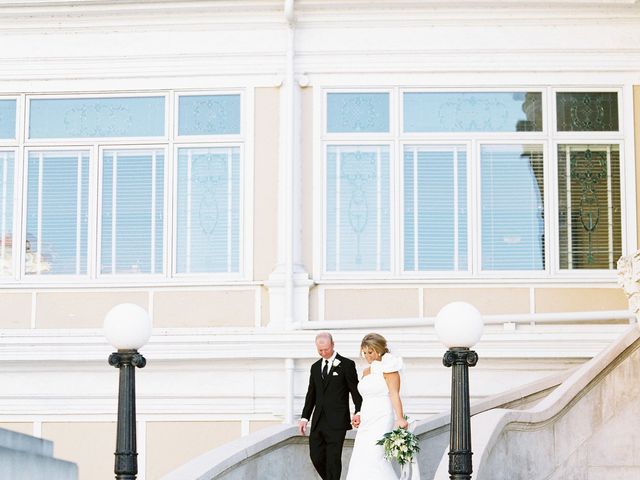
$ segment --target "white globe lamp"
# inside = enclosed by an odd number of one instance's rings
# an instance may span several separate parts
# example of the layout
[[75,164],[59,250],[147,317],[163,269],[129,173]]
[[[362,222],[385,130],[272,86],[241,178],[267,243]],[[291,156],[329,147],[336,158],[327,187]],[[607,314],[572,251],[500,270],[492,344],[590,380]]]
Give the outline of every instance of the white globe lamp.
[[484,325],[482,316],[478,310],[472,305],[468,303],[460,301],[455,301],[446,305],[438,312],[435,322],[435,327],[436,333],[440,341],[448,348],[471,348],[478,342],[482,334]]
[[152,322],[150,317],[146,310],[136,304],[128,303],[123,303],[113,307],[106,315],[104,321],[104,335],[112,346],[119,350],[137,350],[147,343],[151,335],[152,329]]

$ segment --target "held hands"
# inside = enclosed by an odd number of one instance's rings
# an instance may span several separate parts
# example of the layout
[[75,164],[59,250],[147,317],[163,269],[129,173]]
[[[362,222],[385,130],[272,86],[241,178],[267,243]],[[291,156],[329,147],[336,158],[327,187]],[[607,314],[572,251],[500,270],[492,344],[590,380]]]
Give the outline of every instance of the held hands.
[[351,424],[354,428],[358,428],[360,424],[360,415],[354,415],[352,418]]
[[298,430],[299,432],[303,437],[306,433],[306,429],[308,422],[306,419],[300,419],[298,423]]

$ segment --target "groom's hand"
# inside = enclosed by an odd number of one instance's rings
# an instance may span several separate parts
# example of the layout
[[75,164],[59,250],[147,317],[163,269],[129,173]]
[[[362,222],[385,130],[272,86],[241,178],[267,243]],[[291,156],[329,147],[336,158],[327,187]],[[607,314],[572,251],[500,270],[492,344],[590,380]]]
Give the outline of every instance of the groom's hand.
[[303,436],[305,435],[308,422],[306,419],[300,419],[298,423],[298,427],[299,433]]
[[352,417],[352,421],[351,423],[354,428],[358,428],[360,424],[360,415],[355,415]]

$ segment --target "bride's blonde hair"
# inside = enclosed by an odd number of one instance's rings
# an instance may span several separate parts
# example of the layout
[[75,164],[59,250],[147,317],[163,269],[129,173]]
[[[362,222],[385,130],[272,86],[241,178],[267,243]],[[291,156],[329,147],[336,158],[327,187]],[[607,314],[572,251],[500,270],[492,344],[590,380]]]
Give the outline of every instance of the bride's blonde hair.
[[361,352],[366,348],[370,348],[377,352],[381,357],[385,354],[389,352],[386,339],[382,335],[375,333],[370,333],[365,336],[362,340],[361,345]]

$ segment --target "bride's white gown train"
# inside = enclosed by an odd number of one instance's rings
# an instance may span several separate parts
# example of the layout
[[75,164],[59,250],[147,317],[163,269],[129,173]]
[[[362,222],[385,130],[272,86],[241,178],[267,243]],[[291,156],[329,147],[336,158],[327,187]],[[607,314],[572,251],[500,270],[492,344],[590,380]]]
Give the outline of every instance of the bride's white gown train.
[[382,357],[382,361],[373,361],[370,366],[370,373],[359,382],[358,389],[363,399],[360,414],[361,421],[356,437],[347,475],[347,480],[365,480],[369,479],[382,480],[398,480],[398,477],[392,467],[391,463],[384,458],[384,451],[382,445],[376,444],[385,434],[393,429],[395,418],[386,382],[383,375],[385,373],[401,371],[402,365],[402,359],[387,353]]

